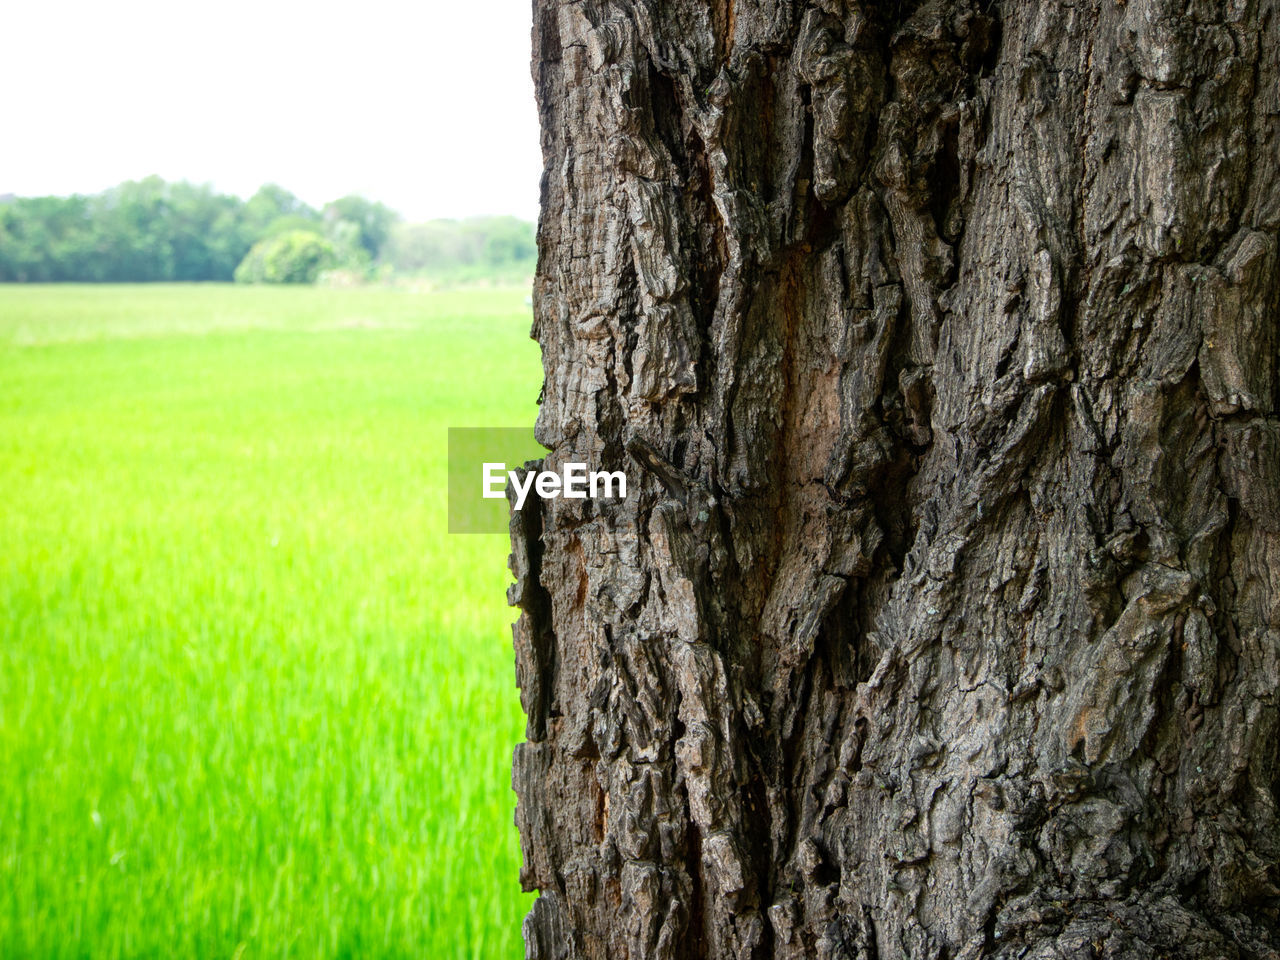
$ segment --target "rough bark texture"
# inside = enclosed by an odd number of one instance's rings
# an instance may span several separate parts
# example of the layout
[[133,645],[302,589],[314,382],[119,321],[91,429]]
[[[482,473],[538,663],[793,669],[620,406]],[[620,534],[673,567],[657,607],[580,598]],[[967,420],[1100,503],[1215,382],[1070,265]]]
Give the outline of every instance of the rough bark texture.
[[674,958],[1277,957],[1280,949],[1280,729],[1280,418],[1277,413],[1280,192],[1280,0],[1032,0],[859,3],[853,0],[537,0],[534,51],[546,163],[534,315],[547,377],[538,429],[552,467],[571,453],[631,477],[627,500],[535,502],[513,520],[517,669],[529,726],[514,765],[526,887],[542,892],[524,926],[530,958]]

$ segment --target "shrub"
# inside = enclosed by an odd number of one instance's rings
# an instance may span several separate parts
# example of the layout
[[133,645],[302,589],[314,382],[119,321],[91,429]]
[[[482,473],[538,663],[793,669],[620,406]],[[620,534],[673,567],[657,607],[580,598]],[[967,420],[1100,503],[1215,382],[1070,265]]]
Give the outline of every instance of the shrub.
[[257,242],[235,270],[234,278],[237,282],[252,283],[314,283],[321,272],[338,265],[340,259],[333,243],[319,234],[309,230],[290,230]]

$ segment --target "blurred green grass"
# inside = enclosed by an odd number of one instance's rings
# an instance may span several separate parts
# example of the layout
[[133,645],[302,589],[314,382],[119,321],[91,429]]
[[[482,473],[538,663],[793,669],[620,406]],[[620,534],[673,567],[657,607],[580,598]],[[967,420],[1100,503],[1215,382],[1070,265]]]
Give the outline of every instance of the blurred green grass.
[[524,290],[422,294],[383,290],[192,286],[0,286],[0,958],[261,957],[513,957],[521,955],[519,926],[532,898],[520,893],[508,763],[522,728],[512,666],[504,537],[445,535],[446,428],[532,423],[541,373]]

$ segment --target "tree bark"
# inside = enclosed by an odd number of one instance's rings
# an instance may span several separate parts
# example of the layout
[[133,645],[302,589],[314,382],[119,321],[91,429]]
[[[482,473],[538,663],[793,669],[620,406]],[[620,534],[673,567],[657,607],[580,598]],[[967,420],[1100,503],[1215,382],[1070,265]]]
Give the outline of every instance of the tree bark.
[[1276,417],[1280,302],[1280,0],[858,1],[852,0],[535,0],[534,55],[545,159],[534,326],[547,374],[538,432],[552,468],[571,456],[629,473],[627,500],[530,502],[512,521],[517,670],[529,727],[513,763],[526,888],[541,891],[524,929],[532,959],[1280,957],[1280,730],[1280,417]]

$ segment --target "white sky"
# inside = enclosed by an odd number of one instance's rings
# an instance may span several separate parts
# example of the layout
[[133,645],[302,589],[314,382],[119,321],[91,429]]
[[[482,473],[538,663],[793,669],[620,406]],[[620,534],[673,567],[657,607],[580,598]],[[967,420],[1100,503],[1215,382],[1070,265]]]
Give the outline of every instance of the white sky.
[[0,17],[5,49],[0,56],[0,194],[36,195],[95,192],[116,183],[153,174],[207,183],[246,197],[265,181],[279,183],[315,206],[352,192],[386,203],[411,219],[503,212],[535,218],[541,159],[530,69],[531,0],[364,0],[354,3],[225,0],[199,4],[173,0],[17,0]]

